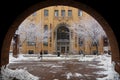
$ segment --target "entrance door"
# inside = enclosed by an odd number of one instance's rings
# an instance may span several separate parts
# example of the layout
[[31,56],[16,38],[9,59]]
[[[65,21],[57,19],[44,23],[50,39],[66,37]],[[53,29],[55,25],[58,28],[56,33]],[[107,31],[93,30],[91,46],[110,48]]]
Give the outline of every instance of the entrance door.
[[63,53],[64,55],[65,51],[65,47],[61,47],[61,53]]
[[57,38],[56,42],[57,46],[56,44],[57,48],[56,50],[58,50],[55,52],[60,52],[62,54],[70,52],[69,51],[70,35],[69,29],[65,26],[61,25],[63,26],[58,27],[57,31],[56,40]]

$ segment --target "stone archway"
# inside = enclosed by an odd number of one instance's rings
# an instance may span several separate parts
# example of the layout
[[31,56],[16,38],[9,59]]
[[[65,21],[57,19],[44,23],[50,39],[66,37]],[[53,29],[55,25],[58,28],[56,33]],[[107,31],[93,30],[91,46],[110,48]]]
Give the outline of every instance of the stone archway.
[[[4,65],[8,64],[9,62],[9,54],[8,56],[10,46],[11,40],[14,34],[18,27],[25,18],[32,13],[40,9],[50,6],[60,5],[71,6],[77,8],[78,8],[85,11],[97,20],[101,25],[106,33],[109,39],[111,47],[112,55],[112,60],[114,61],[118,61],[120,60],[120,56],[119,51],[118,44],[114,34],[111,28],[108,23],[107,23],[103,17],[94,10],[90,8],[90,7],[79,2],[77,2],[73,0],[46,0],[48,1],[44,1],[37,4],[31,7],[22,14],[17,18],[9,29],[4,40],[3,47],[2,45],[1,58],[1,66]],[[50,4],[47,4],[48,3]]]

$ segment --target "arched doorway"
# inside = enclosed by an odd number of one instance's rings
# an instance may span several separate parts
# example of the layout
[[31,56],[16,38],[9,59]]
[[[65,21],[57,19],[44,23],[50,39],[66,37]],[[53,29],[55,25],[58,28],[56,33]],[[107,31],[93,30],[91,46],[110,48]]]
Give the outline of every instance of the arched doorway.
[[[36,11],[45,7],[57,5],[63,5],[75,7],[81,9],[85,11],[97,20],[101,25],[105,31],[110,41],[111,48],[112,54],[112,60],[117,62],[118,61],[120,60],[120,56],[119,51],[118,44],[116,39],[114,33],[109,25],[105,19],[99,14],[94,10],[90,8],[90,7],[79,2],[77,2],[73,0],[64,0],[66,1],[62,0],[57,1],[53,0],[46,0],[48,1],[44,1],[37,4],[31,7],[27,10],[21,15],[17,18],[8,31],[4,39],[4,42],[2,47],[1,56],[1,66],[4,65],[8,64],[9,62],[9,57],[8,55],[10,46],[11,40],[15,32],[20,24],[27,16]],[[48,3],[50,4],[47,4]]]
[[59,25],[59,26],[56,31],[56,49],[57,47],[56,52],[59,53],[64,54],[65,53],[69,53],[70,43],[70,30],[65,26],[67,25]]

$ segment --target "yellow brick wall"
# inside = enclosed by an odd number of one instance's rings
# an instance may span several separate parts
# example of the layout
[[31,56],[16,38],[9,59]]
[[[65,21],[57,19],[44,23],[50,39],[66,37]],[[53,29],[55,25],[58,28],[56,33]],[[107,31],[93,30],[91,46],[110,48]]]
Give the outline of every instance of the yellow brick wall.
[[[86,15],[88,15],[86,12],[82,11],[82,16],[78,17],[78,9],[72,7],[64,6],[51,6],[53,7],[48,7],[40,10],[36,12],[36,15],[34,16],[30,15],[27,19],[34,19],[34,20],[37,25],[40,21],[42,24],[41,28],[42,27],[44,27],[44,25],[48,25],[48,29],[50,30],[50,24],[52,27],[51,26],[52,30],[52,35],[51,39],[52,39],[51,45],[52,45],[50,48],[50,41],[48,38],[48,46],[44,46],[43,43],[38,43],[37,41],[36,46],[36,47],[34,46],[30,47],[29,45],[28,47],[25,41],[24,44],[23,43],[21,53],[28,53],[28,50],[34,50],[35,53],[39,53],[41,49],[42,46],[42,50],[46,50],[49,52],[47,53],[52,53],[56,52],[55,39],[54,32],[56,28],[60,23],[64,23],[70,25],[72,25],[73,22],[76,22],[80,20],[81,19],[83,18],[81,17],[86,17],[90,18]],[[79,47],[78,42],[78,38],[74,33],[73,36],[73,42],[71,46],[73,47],[71,48],[77,52],[79,52],[79,50],[83,50],[86,54],[90,54],[92,51],[93,50],[97,49],[94,47],[90,48],[91,41],[90,40],[86,41],[84,41],[84,45],[81,47]],[[99,41],[99,45],[98,49],[100,49],[97,51],[102,52],[103,52],[103,42],[102,37]],[[54,10],[58,10],[59,11],[59,15],[58,17],[54,17]],[[45,17],[44,15],[44,11],[45,9],[49,11],[48,13],[48,17]],[[62,16],[61,18],[61,10],[65,10],[65,15],[64,19]],[[68,10],[72,10],[72,16],[70,17],[68,17]],[[75,38],[76,36],[77,40],[75,42]]]

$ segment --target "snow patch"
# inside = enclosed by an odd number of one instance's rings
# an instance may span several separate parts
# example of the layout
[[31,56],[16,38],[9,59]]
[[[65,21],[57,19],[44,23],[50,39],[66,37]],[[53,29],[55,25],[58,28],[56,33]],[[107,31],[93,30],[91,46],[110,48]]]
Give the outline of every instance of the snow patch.
[[60,80],[58,79],[52,79],[55,80]]
[[74,75],[75,77],[79,77],[83,75],[79,73],[75,73]]
[[2,76],[4,80],[11,80],[15,79],[24,80],[39,80],[39,77],[37,77],[31,74],[25,69],[18,69],[14,70],[10,69],[6,66],[7,67],[3,66],[2,65],[1,72]]
[[68,80],[69,79],[71,79],[69,78],[73,76],[71,72],[70,72],[66,74]]
[[64,67],[62,66],[55,65],[51,66],[52,68],[59,67]]
[[103,71],[96,72],[96,74],[101,74],[108,75],[106,77],[102,78],[97,78],[97,80],[120,80],[119,78],[119,74],[113,69],[115,69],[114,66],[114,62],[111,61],[111,56],[107,54],[103,54],[105,55],[100,55],[99,58],[95,59],[98,61],[100,61],[100,63],[98,63],[102,66],[95,66],[98,68],[102,68],[105,70]]
[[79,73],[73,73],[69,72],[65,74],[66,78],[69,79],[72,77],[81,77],[83,75]]
[[98,66],[92,64],[89,64],[87,65],[94,68]]

